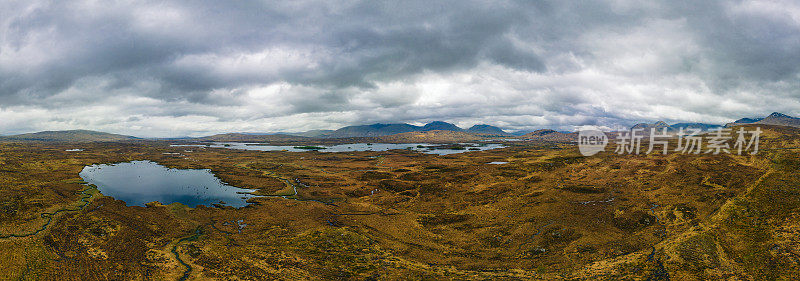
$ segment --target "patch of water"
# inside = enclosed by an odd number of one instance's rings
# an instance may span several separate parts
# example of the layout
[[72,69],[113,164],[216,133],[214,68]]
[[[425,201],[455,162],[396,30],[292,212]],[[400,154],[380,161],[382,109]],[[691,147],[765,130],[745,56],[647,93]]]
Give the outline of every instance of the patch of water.
[[157,201],[163,204],[180,203],[190,207],[195,207],[200,205],[209,206],[217,204],[239,208],[249,204],[245,200],[257,196],[250,194],[256,190],[245,189],[227,185],[213,175],[210,170],[188,169],[171,169],[150,161],[134,161],[125,163],[111,164],[105,164],[86,166],[80,173],[81,178],[90,184],[94,184],[102,194],[124,201],[129,206],[143,206],[147,203]]
[[403,144],[381,143],[362,143],[344,144],[328,146],[314,145],[316,146],[285,146],[267,145],[256,143],[243,143],[225,142],[205,145],[170,145],[173,147],[206,147],[236,149],[263,151],[279,151],[300,152],[309,151],[332,152],[374,151],[384,151],[398,149],[406,149],[429,154],[437,154],[442,155],[466,152],[471,151],[481,151],[506,147],[501,144],[482,144],[478,145],[470,143],[466,143],[455,145],[440,145],[424,143],[409,143]]

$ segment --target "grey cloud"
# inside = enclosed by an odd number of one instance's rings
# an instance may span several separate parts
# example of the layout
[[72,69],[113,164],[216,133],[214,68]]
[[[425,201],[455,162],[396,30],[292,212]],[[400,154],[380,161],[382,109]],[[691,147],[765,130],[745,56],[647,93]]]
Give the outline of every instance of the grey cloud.
[[670,16],[685,18],[694,31],[693,38],[705,47],[703,58],[712,62],[708,69],[699,69],[706,72],[697,74],[704,76],[718,88],[727,89],[738,86],[743,81],[756,81],[766,83],[785,81],[796,83],[800,72],[800,22],[792,18],[784,8],[792,9],[797,7],[786,7],[780,3],[773,3],[781,8],[777,11],[761,12],[754,7],[744,7],[738,12],[736,6],[745,5],[746,1],[678,1],[670,11]]
[[515,69],[539,72],[542,72],[546,70],[545,62],[534,53],[529,51],[521,50],[507,42],[501,44],[497,44],[494,48],[489,49],[487,56],[490,60],[496,63],[508,66]]
[[[467,123],[492,121],[485,118],[493,115],[499,123],[515,128],[551,127],[565,129],[575,125],[604,125],[633,123],[647,119],[709,118],[714,120],[761,115],[778,110],[798,115],[800,88],[800,6],[787,1],[785,10],[741,1],[652,1],[634,4],[627,1],[440,1],[294,1],[282,3],[255,1],[155,1],[104,3],[44,0],[0,3],[0,64],[0,113],[32,120],[19,128],[1,127],[8,132],[65,124],[120,131],[124,127],[118,119],[89,120],[68,115],[50,119],[34,114],[63,114],[64,109],[118,108],[125,123],[167,132],[158,122],[191,118],[216,121],[186,131],[213,131],[213,127],[289,130],[284,124],[323,129],[352,123],[417,121],[441,119]],[[252,98],[250,91],[278,84],[287,86],[283,92]],[[693,101],[684,103],[677,98],[657,98],[660,93],[688,93]],[[638,46],[616,46],[629,39]],[[714,102],[727,102],[727,106],[714,106]]]
[[[13,31],[7,35],[6,44],[20,46],[29,37],[39,34],[47,37],[41,45],[54,43],[57,52],[51,53],[44,50],[38,55],[46,57],[46,62],[26,74],[5,69],[2,93],[44,96],[63,90],[82,77],[111,74],[120,83],[144,77],[160,80],[170,96],[178,96],[220,88],[283,81],[301,84],[346,87],[352,86],[371,87],[373,82],[397,79],[426,70],[439,71],[473,66],[481,49],[502,36],[518,15],[509,16],[509,10],[494,9],[489,5],[457,7],[459,2],[453,2],[439,7],[445,14],[430,13],[418,16],[413,11],[426,8],[425,2],[416,2],[411,12],[391,9],[393,5],[359,4],[342,10],[340,15],[331,15],[329,9],[315,8],[317,3],[307,3],[307,9],[283,9],[265,4],[221,4],[217,2],[189,2],[177,5],[186,16],[184,30],[145,30],[135,27],[140,23],[133,15],[118,14],[126,7],[116,7],[108,15],[99,10],[89,12],[98,14],[84,15],[68,2],[53,2],[22,17],[17,17],[6,23],[6,29]],[[306,44],[332,50],[335,58],[319,62],[322,66],[316,71],[282,73],[272,76],[265,76],[255,73],[233,77],[213,76],[203,69],[183,69],[172,64],[182,56],[203,53],[254,52],[274,44],[301,45]],[[512,47],[497,46],[515,52],[502,54],[496,52],[491,56],[498,62],[519,65],[533,62],[539,70],[542,64]],[[429,22],[433,25],[427,28],[421,22]]]

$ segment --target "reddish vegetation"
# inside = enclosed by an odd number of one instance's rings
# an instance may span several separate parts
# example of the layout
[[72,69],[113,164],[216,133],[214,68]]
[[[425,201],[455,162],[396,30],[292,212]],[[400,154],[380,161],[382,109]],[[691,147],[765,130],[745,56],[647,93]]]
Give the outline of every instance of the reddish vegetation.
[[[108,143],[0,143],[0,208],[0,233],[26,233],[45,224],[40,214],[81,205],[79,172],[85,165],[148,159],[173,168],[209,169],[224,181],[238,187],[258,189],[259,195],[286,195],[252,199],[252,205],[240,209],[151,204],[147,207],[126,207],[123,202],[93,193],[85,208],[57,214],[41,233],[22,238],[0,238],[1,279],[54,279],[175,280],[187,273],[190,279],[255,280],[275,278],[296,279],[626,279],[793,279],[800,274],[797,264],[800,217],[800,155],[800,135],[795,128],[766,126],[761,153],[755,156],[715,155],[619,155],[607,152],[582,158],[573,145],[534,141],[509,143],[507,148],[442,156],[406,151],[333,153],[311,152],[263,152],[201,147],[189,152],[164,142]],[[80,152],[65,152],[75,147],[86,149]],[[486,165],[499,160],[509,164]]]

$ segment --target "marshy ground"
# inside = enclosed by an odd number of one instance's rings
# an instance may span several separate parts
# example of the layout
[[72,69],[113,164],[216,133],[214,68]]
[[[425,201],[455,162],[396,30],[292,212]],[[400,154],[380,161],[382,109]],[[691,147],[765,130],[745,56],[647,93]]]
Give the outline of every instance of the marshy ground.
[[[0,251],[0,280],[139,280],[390,279],[520,279],[683,280],[700,279],[759,280],[765,279],[794,280],[800,278],[800,151],[797,131],[772,128],[762,141],[762,152],[757,155],[617,155],[610,152],[582,158],[573,144],[514,142],[505,148],[440,156],[401,150],[378,152],[269,152],[207,148],[170,147],[168,142],[92,143],[0,143]],[[84,185],[78,174],[86,165],[147,160],[172,168],[208,169],[229,185],[257,190],[256,194],[269,196],[250,199],[251,205],[243,208],[150,204],[146,207],[127,206]]]

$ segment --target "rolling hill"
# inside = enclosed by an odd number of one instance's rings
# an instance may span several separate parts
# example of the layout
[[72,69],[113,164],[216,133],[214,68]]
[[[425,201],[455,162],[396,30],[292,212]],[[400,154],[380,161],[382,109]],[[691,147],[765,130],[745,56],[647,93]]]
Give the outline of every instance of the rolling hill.
[[642,129],[645,131],[649,131],[654,128],[658,131],[663,130],[663,128],[670,128],[670,126],[666,123],[662,121],[659,121],[652,124],[644,123],[640,123],[635,125],[631,127],[632,131],[634,129]]
[[131,136],[86,130],[66,130],[64,131],[44,131],[40,132],[6,136],[0,137],[0,141],[48,141],[71,142],[105,142],[120,141],[137,140],[141,139]]
[[403,123],[404,124],[387,124],[375,123],[377,124],[353,126],[347,126],[336,130],[328,134],[322,135],[322,137],[335,138],[364,137],[375,137],[416,131],[420,131],[421,127]]
[[288,135],[306,137],[310,137],[314,138],[319,137],[323,137],[335,131],[333,130],[312,130],[303,132],[295,133],[285,133]]
[[302,141],[310,138],[304,137],[291,135],[279,134],[266,134],[262,135],[256,134],[230,133],[220,134],[194,139],[200,141],[227,142],[277,142],[298,141]]
[[535,140],[553,141],[564,142],[572,142],[577,140],[577,133],[564,133],[553,130],[547,129],[541,129],[521,136],[520,138],[524,139]]

